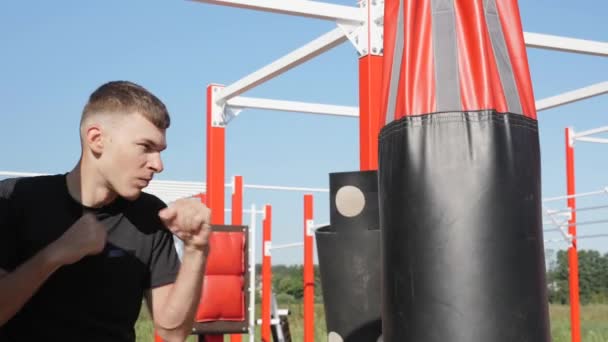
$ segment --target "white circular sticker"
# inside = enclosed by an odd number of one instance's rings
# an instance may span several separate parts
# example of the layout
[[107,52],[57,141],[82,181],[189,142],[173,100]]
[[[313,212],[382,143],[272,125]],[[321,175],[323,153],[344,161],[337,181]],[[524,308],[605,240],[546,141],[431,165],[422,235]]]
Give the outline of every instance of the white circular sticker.
[[328,342],[343,342],[343,340],[341,336],[337,333],[332,331],[328,335]]
[[337,191],[335,199],[336,208],[341,215],[348,217],[355,217],[361,213],[365,206],[365,197],[363,193],[360,189],[356,187],[351,185],[347,185],[342,187]]

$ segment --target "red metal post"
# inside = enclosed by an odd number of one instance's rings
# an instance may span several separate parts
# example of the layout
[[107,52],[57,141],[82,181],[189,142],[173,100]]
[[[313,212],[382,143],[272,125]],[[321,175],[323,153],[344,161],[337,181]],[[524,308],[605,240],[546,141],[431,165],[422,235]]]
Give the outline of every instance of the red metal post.
[[193,197],[199,198],[201,202],[201,203],[206,204],[207,204],[206,198],[206,194],[204,193],[200,193],[196,195]]
[[[232,203],[231,219],[232,225],[242,225],[243,217],[243,180],[242,176],[235,176],[233,183],[232,196],[231,205]],[[230,337],[231,342],[242,342],[242,335],[238,334],[231,334]]]
[[271,259],[271,237],[272,209],[270,205],[265,205],[264,209],[263,230],[263,249],[262,272],[262,317],[261,342],[271,342],[271,299],[272,282]]
[[571,318],[571,336],[572,342],[581,342],[580,319],[579,281],[576,230],[576,215],[575,184],[574,161],[574,135],[571,128],[566,128],[565,132],[566,146],[567,195],[568,195],[567,203],[568,207],[571,211],[571,216],[569,222],[569,227],[568,231],[572,239],[572,242],[568,250],[569,278],[570,304]]
[[359,61],[359,96],[360,118],[359,124],[360,130],[360,171],[378,170],[378,136],[381,125],[380,121],[382,105],[382,91],[383,61],[381,35],[382,28],[377,26],[375,17],[383,11],[377,2],[364,0],[363,4],[367,11],[367,29],[365,33],[367,36],[365,47],[361,50],[362,55]]
[[383,56],[368,55],[359,59],[359,90],[360,122],[359,126],[360,138],[360,168],[362,171],[371,170],[377,170],[378,166],[378,136],[380,129],[380,114],[382,103],[381,104],[382,96],[381,98]]
[[225,128],[217,122],[215,122],[212,113],[216,96],[223,87],[215,85],[211,85],[207,87],[207,143],[206,148],[207,162],[206,166],[207,176],[207,187],[206,191],[207,205],[211,210],[212,214],[211,220],[213,224],[224,224],[224,190],[225,168]]
[[[213,118],[213,109],[215,105],[215,99],[222,87],[217,85],[209,85],[207,88],[206,118],[207,134],[206,154],[207,158],[206,169],[206,195],[207,205],[211,211],[211,224],[224,224],[224,210],[225,206],[224,199],[225,159],[225,128]],[[204,340],[199,337],[199,339],[208,342],[223,342],[223,335],[205,335]]]
[[232,195],[232,211],[231,219],[232,225],[242,225],[243,219],[243,176],[235,176],[233,183],[234,185]]
[[304,335],[303,342],[314,342],[314,337],[314,273],[313,246],[314,242],[313,237],[313,196],[309,194],[304,196],[304,280]]

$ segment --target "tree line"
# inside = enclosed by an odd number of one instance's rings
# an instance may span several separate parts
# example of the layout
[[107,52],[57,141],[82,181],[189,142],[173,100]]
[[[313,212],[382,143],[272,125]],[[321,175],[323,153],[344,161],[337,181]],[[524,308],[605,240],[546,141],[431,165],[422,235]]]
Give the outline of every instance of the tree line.
[[[580,250],[578,254],[579,270],[579,296],[582,304],[597,303],[608,303],[608,253],[604,254],[594,250]],[[561,250],[547,250],[545,254],[546,267],[547,293],[549,302],[556,304],[569,304],[568,260],[567,251]],[[279,303],[285,304],[290,303],[300,303],[303,299],[304,292],[303,283],[303,265],[274,265],[272,269],[272,278],[273,290]],[[315,281],[315,302],[319,303],[323,301],[320,275],[318,265],[314,265]],[[261,285],[261,265],[257,264],[256,271],[258,285]]]
[[[579,277],[579,293],[581,304],[600,303],[608,303],[608,253],[603,254],[594,250],[578,250]],[[569,283],[568,252],[563,250],[555,251],[546,250],[547,276],[548,295],[550,303],[565,304],[569,304]]]

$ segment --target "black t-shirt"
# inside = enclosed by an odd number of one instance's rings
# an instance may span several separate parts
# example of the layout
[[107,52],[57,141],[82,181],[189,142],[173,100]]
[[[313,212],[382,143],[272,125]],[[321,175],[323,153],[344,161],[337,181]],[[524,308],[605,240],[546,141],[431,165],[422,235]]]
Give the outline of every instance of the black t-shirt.
[[0,268],[10,272],[60,236],[87,211],[93,212],[101,223],[107,227],[108,239],[104,251],[98,255],[88,256],[74,264],[61,267],[51,276],[17,314],[0,329],[0,341],[23,342],[42,340],[71,342],[76,341],[135,341],[134,324],[138,316],[145,290],[174,282],[179,268],[179,261],[171,234],[158,219],[158,211],[166,205],[154,196],[144,193],[134,202],[120,198],[106,207],[95,209],[84,207],[69,195],[65,175],[55,175],[12,179],[0,181]]

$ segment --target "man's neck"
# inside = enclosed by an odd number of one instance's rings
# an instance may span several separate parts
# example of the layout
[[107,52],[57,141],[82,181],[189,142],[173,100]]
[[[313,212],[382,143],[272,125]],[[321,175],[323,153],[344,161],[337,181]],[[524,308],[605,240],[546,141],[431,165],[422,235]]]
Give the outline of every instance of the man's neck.
[[116,199],[117,195],[109,188],[104,179],[100,176],[96,170],[91,169],[84,167],[82,162],[79,162],[72,171],[69,172],[67,176],[67,185],[69,194],[78,202],[87,207],[95,208],[99,208],[109,204]]

